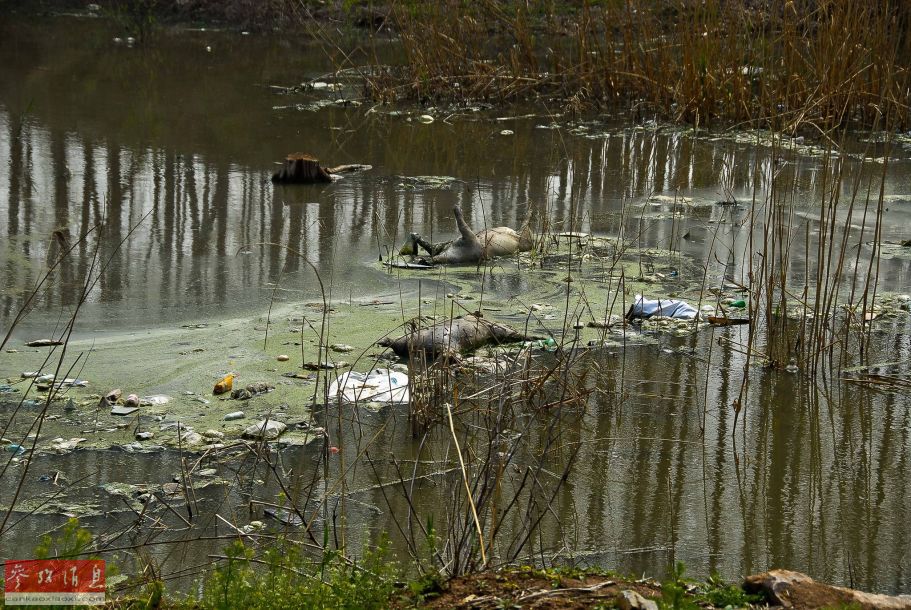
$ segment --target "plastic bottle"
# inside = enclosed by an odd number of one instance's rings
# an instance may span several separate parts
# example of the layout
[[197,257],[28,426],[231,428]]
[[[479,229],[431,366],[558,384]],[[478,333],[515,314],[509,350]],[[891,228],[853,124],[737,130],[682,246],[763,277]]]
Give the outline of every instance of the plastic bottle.
[[235,376],[234,374],[228,374],[218,382],[214,385],[213,394],[222,394],[231,391],[233,386],[233,380]]

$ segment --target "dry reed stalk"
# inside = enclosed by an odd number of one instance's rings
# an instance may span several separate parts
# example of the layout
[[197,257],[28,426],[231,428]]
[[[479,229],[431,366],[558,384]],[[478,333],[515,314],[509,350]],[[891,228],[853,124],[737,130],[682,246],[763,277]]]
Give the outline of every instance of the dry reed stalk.
[[[701,126],[719,121],[740,122],[793,132],[804,127],[852,124],[872,125],[881,111],[906,126],[911,120],[908,86],[911,70],[911,9],[906,3],[889,1],[878,4],[804,0],[781,5],[725,2],[720,0],[644,3],[605,3],[594,6],[586,1],[565,5],[559,19],[545,3],[506,4],[492,0],[469,4],[449,0],[424,5],[401,1],[393,3],[392,16],[401,34],[406,64],[391,80],[395,98],[464,100],[489,99],[506,101],[545,96],[558,98],[574,109],[627,104],[668,118]],[[388,100],[388,94],[375,82],[369,85],[374,95]]]
[[477,511],[471,488],[469,484],[467,472],[455,428],[452,415],[452,407],[447,402],[446,408],[449,426],[452,436],[460,466],[462,478],[466,491],[468,502],[470,506],[479,542],[479,546],[483,565],[487,566],[487,558],[485,548],[484,537]]

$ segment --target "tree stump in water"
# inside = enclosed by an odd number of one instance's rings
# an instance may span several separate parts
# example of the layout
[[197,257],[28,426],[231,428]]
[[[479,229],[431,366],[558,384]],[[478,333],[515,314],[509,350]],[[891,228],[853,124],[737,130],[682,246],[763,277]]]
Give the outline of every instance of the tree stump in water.
[[284,167],[272,175],[272,182],[297,184],[330,183],[332,179],[328,171],[321,167],[318,160],[309,155],[301,153],[294,153],[287,156]]

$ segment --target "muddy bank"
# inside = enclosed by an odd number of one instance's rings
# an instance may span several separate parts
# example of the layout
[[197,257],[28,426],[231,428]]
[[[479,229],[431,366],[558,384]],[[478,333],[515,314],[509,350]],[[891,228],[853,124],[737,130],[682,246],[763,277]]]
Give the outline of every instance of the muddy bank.
[[[650,578],[633,579],[608,572],[567,569],[536,569],[521,567],[470,575],[452,579],[416,603],[417,608],[434,608],[489,609],[506,607],[533,608],[585,609],[595,607],[615,607],[624,610],[657,610],[662,607],[687,608],[724,608],[761,606],[799,610],[813,610],[821,608],[855,607],[867,610],[906,610],[911,607],[911,595],[890,596],[868,593],[818,582],[803,574],[786,570],[775,570],[747,577],[741,585],[731,585],[717,579],[700,582],[675,578],[660,582]],[[394,607],[409,607],[406,603]]]

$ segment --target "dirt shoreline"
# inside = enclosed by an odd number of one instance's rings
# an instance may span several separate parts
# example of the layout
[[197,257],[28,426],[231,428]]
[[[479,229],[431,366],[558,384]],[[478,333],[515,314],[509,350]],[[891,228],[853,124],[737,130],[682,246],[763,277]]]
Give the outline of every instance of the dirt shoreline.
[[469,609],[520,608],[579,609],[616,607],[625,610],[656,610],[660,608],[719,608],[764,606],[804,610],[823,608],[861,608],[865,610],[903,610],[911,608],[911,595],[881,595],[825,584],[798,572],[776,569],[746,577],[742,585],[727,585],[715,579],[700,582],[678,579],[661,582],[647,578],[636,579],[595,571],[517,567],[494,571],[488,571],[452,579],[444,584],[440,590],[410,606],[406,603],[396,604],[396,608],[415,607],[432,609],[455,608]]

